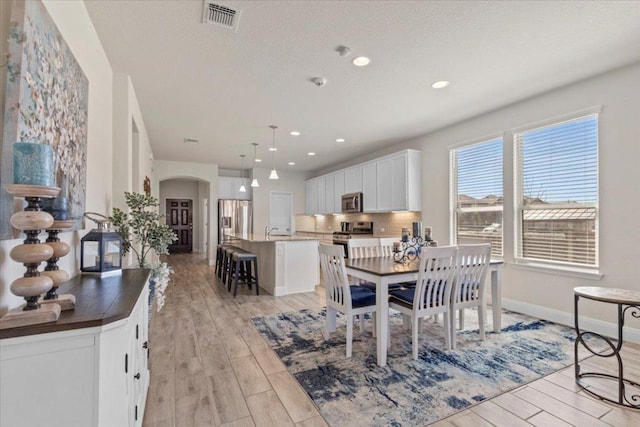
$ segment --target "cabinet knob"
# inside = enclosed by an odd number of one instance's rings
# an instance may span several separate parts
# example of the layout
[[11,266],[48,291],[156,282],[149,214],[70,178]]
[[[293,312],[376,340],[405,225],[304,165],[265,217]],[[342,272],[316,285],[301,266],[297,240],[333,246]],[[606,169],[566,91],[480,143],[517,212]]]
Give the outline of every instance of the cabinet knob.
[[142,346],[144,349],[148,349],[148,341],[145,341]]
[[136,373],[138,374],[134,375],[135,380],[136,379],[140,379],[141,377],[140,373]]

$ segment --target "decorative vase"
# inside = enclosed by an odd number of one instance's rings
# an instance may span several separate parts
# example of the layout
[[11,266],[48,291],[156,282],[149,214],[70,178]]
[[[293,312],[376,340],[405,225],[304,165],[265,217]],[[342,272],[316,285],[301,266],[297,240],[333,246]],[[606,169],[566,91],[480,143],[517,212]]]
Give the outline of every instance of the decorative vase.
[[53,199],[45,199],[41,202],[41,206],[42,210],[51,214],[56,221],[67,221],[69,216],[69,207],[68,198],[60,196]]
[[54,158],[52,146],[37,143],[19,142],[13,143],[13,162],[14,184],[21,184],[41,186],[54,187]]

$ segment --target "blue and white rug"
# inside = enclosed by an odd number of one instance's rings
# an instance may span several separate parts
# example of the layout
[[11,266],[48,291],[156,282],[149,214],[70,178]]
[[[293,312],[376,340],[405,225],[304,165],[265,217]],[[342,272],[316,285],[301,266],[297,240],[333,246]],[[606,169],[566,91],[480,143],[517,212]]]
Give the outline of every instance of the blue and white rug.
[[[572,364],[575,333],[571,328],[516,313],[504,311],[502,316],[504,328],[499,335],[487,329],[486,341],[482,342],[472,322],[467,322],[464,332],[457,332],[457,350],[445,352],[442,325],[427,319],[420,337],[419,361],[412,360],[410,332],[402,329],[402,317],[398,314],[390,316],[391,344],[388,355],[388,365],[383,368],[376,366],[375,338],[371,336],[372,321],[366,321],[367,331],[359,336],[359,327],[354,328],[353,358],[346,359],[345,318],[339,316],[337,330],[328,341],[324,341],[325,309],[320,311],[306,310],[254,318],[252,322],[311,398],[328,423],[333,426],[423,426]],[[474,310],[467,310],[466,321],[475,316],[477,326],[477,316]]]

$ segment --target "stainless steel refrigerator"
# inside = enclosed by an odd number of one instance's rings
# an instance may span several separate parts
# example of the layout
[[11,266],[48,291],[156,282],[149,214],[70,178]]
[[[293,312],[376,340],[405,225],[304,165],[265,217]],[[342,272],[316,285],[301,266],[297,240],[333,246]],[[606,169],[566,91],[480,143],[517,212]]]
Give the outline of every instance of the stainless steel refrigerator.
[[229,238],[224,236],[227,233],[234,233],[249,234],[253,232],[252,209],[252,202],[243,200],[224,200],[220,199],[218,202],[218,243],[225,243]]

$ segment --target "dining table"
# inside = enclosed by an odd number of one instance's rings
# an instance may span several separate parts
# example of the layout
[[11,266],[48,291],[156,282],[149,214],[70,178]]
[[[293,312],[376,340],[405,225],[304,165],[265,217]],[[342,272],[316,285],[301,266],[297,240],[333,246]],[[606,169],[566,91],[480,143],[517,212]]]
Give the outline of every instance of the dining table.
[[[393,256],[385,256],[381,257],[374,257],[351,259],[345,259],[345,263],[347,274],[353,277],[376,283],[376,325],[377,335],[376,340],[377,364],[382,367],[387,365],[387,357],[389,318],[388,289],[390,284],[417,280],[420,263],[420,258],[403,263],[396,262]],[[502,292],[501,275],[502,260],[491,260],[488,269],[491,279],[492,314],[494,332],[499,333],[501,329],[501,296]]]

